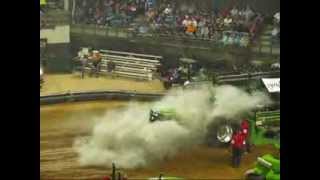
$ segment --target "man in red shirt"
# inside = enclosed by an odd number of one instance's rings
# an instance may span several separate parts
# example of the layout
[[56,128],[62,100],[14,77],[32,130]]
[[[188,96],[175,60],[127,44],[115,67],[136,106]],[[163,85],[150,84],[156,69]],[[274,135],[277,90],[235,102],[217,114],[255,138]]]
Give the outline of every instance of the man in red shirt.
[[246,142],[246,145],[245,149],[247,153],[248,151],[248,154],[251,150],[250,146],[250,142],[249,139],[250,141],[249,130],[250,126],[248,121],[249,120],[245,119],[241,122],[241,131],[244,137]]
[[110,176],[104,176],[102,180],[111,180]]
[[246,142],[245,143],[245,138],[241,130],[237,130],[234,134],[231,141],[232,153],[232,166],[235,167],[239,167],[240,165],[241,160],[242,152],[245,146]]

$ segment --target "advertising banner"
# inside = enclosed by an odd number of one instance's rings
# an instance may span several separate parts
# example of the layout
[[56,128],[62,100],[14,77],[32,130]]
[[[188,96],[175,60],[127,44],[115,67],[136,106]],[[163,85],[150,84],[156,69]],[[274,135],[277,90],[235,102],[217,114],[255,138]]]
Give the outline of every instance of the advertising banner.
[[262,80],[264,84],[268,90],[268,92],[272,93],[275,92],[280,92],[280,78],[263,78]]

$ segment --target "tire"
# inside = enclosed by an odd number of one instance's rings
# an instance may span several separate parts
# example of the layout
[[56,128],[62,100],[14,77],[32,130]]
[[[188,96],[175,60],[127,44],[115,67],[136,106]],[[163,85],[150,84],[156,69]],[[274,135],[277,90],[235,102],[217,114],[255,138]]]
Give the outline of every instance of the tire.
[[212,123],[208,125],[207,129],[206,142],[207,145],[213,147],[227,147],[229,146],[229,142],[223,142],[219,141],[218,137],[218,133],[221,128],[221,127],[226,126],[231,126],[233,132],[236,130],[239,125],[236,123],[230,123],[230,120],[228,120],[224,118],[219,118],[213,122]]
[[252,173],[252,174],[247,175],[245,179],[246,180],[266,180],[266,178],[262,175],[260,175]]

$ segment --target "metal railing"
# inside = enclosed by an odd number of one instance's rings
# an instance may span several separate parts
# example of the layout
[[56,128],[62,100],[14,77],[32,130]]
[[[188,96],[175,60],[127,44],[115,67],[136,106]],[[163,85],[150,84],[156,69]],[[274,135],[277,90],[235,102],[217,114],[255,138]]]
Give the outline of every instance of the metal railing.
[[268,72],[263,72],[251,73],[247,73],[235,75],[225,75],[219,76],[216,78],[219,83],[224,83],[229,82],[240,81],[254,79],[258,79],[272,77],[279,77],[280,75],[280,71],[272,71]]

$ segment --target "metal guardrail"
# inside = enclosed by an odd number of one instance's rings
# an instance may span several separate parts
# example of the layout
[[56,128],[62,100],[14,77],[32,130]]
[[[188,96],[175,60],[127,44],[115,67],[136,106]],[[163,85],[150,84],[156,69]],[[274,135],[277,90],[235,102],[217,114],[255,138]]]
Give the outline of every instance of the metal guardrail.
[[276,77],[280,76],[280,71],[273,71],[269,72],[265,72],[249,73],[248,73],[236,75],[226,75],[218,76],[217,79],[218,82],[227,82],[240,81],[254,79],[258,79],[270,77]]
[[133,99],[138,100],[156,100],[164,96],[164,93],[145,93],[133,91],[90,91],[86,92],[69,92],[56,94],[40,96],[40,105],[55,104],[59,103],[72,102],[86,101],[95,100],[129,100]]
[[142,38],[160,39],[167,40],[176,40],[181,41],[185,40],[190,41],[209,42],[212,44],[219,44],[220,40],[216,39],[215,37],[210,39],[208,38],[202,38],[200,34],[196,37],[182,33],[173,33],[175,34],[164,33],[153,31],[151,31],[147,33],[139,33],[138,31],[131,27],[110,27],[112,26],[105,27],[101,27],[97,25],[87,24],[73,24],[69,27],[71,27],[71,33],[76,34],[86,34],[105,37],[126,38],[133,38],[137,37]]

